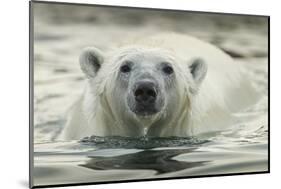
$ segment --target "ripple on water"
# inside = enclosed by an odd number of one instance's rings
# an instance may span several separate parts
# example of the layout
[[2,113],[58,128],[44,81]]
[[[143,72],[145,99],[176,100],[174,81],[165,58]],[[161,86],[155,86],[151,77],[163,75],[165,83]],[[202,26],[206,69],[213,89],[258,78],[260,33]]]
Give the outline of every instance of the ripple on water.
[[98,148],[128,148],[147,149],[163,147],[172,147],[189,146],[193,146],[203,144],[209,141],[207,140],[200,139],[193,137],[141,137],[137,138],[129,137],[122,137],[118,136],[106,137],[93,136],[89,137],[85,137],[79,142],[84,145],[94,146]]

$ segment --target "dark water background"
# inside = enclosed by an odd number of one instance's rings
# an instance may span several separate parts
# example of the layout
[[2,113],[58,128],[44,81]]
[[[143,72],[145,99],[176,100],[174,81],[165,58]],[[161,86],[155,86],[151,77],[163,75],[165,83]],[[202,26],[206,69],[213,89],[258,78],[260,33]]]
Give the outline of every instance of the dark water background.
[[[34,4],[34,11],[34,138],[34,185],[44,185],[138,179],[177,177],[187,176],[268,171],[268,63],[267,18],[193,13],[187,12],[169,12],[142,10],[131,10],[97,7],[73,6],[49,4]],[[78,58],[82,48],[93,45],[105,50],[124,38],[154,34],[160,32],[175,32],[192,35],[218,46],[233,57],[236,62],[243,63],[248,70],[250,79],[261,95],[259,102],[246,110],[235,115],[238,121],[231,129],[225,131],[206,134],[189,138],[144,138],[102,137],[93,136],[77,141],[59,141],[55,139],[65,123],[65,114],[75,99],[82,93],[84,84],[84,77],[79,67]]]

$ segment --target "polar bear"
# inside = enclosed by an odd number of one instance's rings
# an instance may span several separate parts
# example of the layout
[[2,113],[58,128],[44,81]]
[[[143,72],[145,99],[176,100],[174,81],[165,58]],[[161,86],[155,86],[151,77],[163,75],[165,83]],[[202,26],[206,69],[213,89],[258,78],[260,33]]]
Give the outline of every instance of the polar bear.
[[87,78],[85,91],[72,108],[69,113],[66,125],[61,134],[61,139],[67,140],[78,139],[91,135],[102,136],[121,136],[138,137],[142,136],[159,137],[177,136],[181,137],[192,136],[199,133],[223,129],[233,122],[233,113],[254,103],[256,94],[245,74],[241,65],[233,61],[231,57],[215,46],[190,36],[178,34],[159,34],[157,35],[131,40],[107,52],[103,52],[95,47],[85,48],[79,59],[81,68]]

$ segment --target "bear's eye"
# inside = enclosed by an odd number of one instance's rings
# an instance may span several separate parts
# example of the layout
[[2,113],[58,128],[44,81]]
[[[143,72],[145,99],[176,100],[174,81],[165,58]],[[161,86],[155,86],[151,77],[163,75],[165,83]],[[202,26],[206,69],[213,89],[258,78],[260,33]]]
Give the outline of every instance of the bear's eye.
[[162,68],[164,69],[162,69],[164,73],[169,75],[173,73],[174,71],[172,67],[168,65],[167,65]]
[[120,67],[120,71],[124,73],[127,73],[131,71],[131,67],[128,65],[123,65]]

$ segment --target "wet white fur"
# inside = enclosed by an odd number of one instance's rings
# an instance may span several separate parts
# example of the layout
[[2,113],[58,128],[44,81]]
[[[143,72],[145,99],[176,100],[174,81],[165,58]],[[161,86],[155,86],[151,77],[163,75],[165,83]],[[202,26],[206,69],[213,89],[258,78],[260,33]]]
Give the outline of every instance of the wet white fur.
[[[176,34],[163,34],[141,39],[133,40],[128,43],[122,45],[116,50],[106,55],[107,60],[94,78],[88,78],[85,90],[82,95],[73,106],[69,113],[67,123],[62,133],[60,138],[65,140],[80,139],[86,136],[96,135],[103,136],[111,135],[132,136],[134,135],[139,136],[146,133],[148,128],[128,128],[128,126],[124,126],[112,109],[111,103],[111,89],[114,85],[116,75],[119,69],[120,65],[114,62],[116,56],[120,56],[120,53],[130,53],[124,49],[130,47],[138,48],[147,50],[156,48],[161,50],[164,56],[174,55],[177,60],[175,71],[177,75],[178,88],[177,89],[181,95],[180,103],[178,104],[176,109],[177,115],[167,121],[164,125],[153,131],[154,135],[161,136],[186,136],[195,135],[199,133],[224,129],[233,122],[233,118],[232,113],[240,110],[252,104],[256,99],[256,94],[246,76],[240,65],[232,60],[232,58],[216,47],[193,37]],[[199,87],[192,80],[192,79],[186,64],[194,58],[202,58],[206,63],[208,68],[206,76]],[[139,121],[153,122],[157,115],[150,119],[144,119]],[[195,91],[193,92],[189,91],[192,87]],[[166,55],[165,51],[169,52]],[[124,112],[129,110],[123,110]]]

